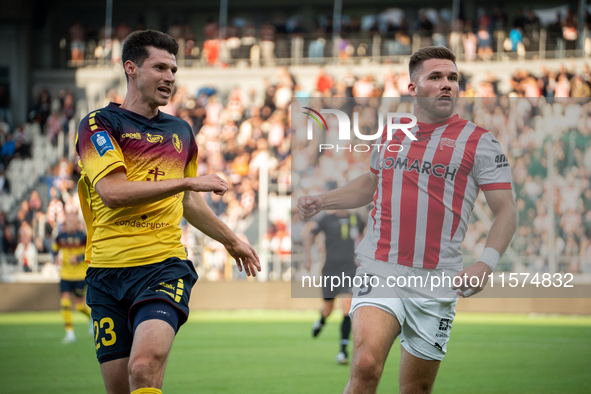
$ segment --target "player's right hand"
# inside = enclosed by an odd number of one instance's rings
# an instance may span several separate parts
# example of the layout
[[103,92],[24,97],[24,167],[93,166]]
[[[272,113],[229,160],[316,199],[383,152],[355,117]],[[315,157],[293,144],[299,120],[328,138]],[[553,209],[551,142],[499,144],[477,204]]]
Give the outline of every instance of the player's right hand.
[[236,238],[236,243],[224,245],[229,254],[234,258],[240,272],[244,270],[247,276],[256,277],[256,271],[261,271],[260,260],[254,248],[246,242]]
[[217,175],[215,174],[206,175],[194,178],[195,182],[193,189],[193,191],[200,192],[213,192],[218,195],[224,195],[228,191],[229,187],[226,181]]
[[298,208],[300,215],[303,219],[309,219],[318,213],[322,210],[322,199],[318,196],[303,196],[298,199]]

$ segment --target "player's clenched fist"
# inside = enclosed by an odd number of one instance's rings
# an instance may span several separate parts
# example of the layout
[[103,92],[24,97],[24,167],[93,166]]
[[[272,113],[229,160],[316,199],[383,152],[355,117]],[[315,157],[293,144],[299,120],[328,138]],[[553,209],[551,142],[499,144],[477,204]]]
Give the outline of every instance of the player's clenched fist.
[[213,192],[218,195],[224,195],[229,188],[227,182],[216,174],[207,175],[193,178],[194,182],[193,191],[200,192]]
[[308,219],[312,217],[322,210],[322,199],[318,196],[303,196],[298,199],[298,208],[300,215],[303,219]]

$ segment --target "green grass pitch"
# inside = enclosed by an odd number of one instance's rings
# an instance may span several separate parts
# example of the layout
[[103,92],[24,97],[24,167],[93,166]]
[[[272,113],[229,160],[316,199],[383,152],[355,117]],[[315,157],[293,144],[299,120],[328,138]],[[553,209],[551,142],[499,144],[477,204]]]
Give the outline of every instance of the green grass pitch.
[[[318,312],[265,311],[194,312],[177,336],[170,356],[163,389],[164,393],[341,393],[347,380],[349,367],[333,364],[338,351],[339,315],[334,312],[318,339],[311,339],[311,325]],[[591,393],[591,316],[562,316],[459,313],[454,323],[448,354],[442,363],[434,389],[436,393]],[[64,332],[59,312],[0,314],[0,392],[5,394],[20,393],[104,393],[99,367],[95,357],[92,339],[87,333],[88,325],[81,314],[74,319],[78,342],[67,345],[60,344]],[[378,393],[397,393],[397,379],[400,347],[398,341],[390,352]]]

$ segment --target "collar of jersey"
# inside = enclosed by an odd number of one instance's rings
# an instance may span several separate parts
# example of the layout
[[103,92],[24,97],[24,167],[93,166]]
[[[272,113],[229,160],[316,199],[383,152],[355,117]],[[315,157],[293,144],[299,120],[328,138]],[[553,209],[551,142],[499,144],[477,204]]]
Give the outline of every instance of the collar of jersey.
[[419,127],[419,131],[422,132],[426,132],[433,131],[437,128],[442,126],[451,124],[460,120],[459,116],[460,115],[456,114],[451,117],[441,122],[437,123],[428,123],[416,122]]
[[151,118],[148,118],[144,116],[129,110],[121,108],[121,104],[110,102],[108,106],[109,109],[119,112],[124,113],[142,122],[147,123],[152,123],[157,121],[162,118],[162,113],[159,109],[157,115]]

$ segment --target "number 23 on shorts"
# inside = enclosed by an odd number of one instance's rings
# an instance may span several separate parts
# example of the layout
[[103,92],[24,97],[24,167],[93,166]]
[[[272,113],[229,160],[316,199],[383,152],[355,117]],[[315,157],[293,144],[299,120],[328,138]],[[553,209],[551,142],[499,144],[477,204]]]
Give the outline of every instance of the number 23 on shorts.
[[[97,320],[94,321],[95,345],[95,349],[98,350],[101,346],[101,344],[105,346],[110,346],[116,343],[116,335],[114,331],[114,323],[112,319],[107,316],[99,321]],[[103,330],[103,334],[99,340],[99,333],[100,335],[99,327]]]

